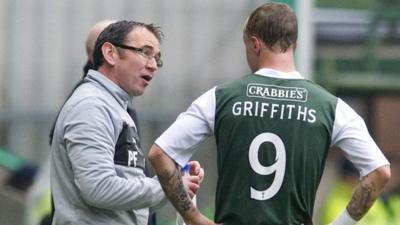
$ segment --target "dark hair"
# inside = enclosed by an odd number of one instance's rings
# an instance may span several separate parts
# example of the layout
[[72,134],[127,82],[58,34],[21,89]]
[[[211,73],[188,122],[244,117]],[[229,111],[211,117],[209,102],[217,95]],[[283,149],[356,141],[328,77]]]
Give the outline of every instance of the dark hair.
[[163,36],[161,29],[153,24],[147,24],[139,22],[134,21],[130,21],[122,20],[124,21],[119,21],[111,24],[104,29],[100,34],[96,41],[94,50],[93,55],[93,59],[94,69],[98,69],[102,65],[104,61],[104,57],[101,50],[102,46],[105,42],[124,44],[127,36],[130,32],[136,28],[141,27],[145,28],[155,35],[160,43]]
[[270,48],[274,47],[277,44],[282,52],[286,52],[289,47],[296,44],[298,32],[297,21],[296,15],[292,9],[288,5],[284,3],[266,3],[253,11],[249,17],[245,29],[245,34],[251,36],[256,36],[262,39],[263,42]]

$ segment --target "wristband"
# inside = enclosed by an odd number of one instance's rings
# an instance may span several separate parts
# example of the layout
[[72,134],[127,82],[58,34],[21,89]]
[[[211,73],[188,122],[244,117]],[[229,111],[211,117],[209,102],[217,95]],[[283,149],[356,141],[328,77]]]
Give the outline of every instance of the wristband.
[[344,209],[344,210],[339,216],[332,224],[333,225],[354,225],[358,222],[352,218],[349,214],[347,210],[348,209]]

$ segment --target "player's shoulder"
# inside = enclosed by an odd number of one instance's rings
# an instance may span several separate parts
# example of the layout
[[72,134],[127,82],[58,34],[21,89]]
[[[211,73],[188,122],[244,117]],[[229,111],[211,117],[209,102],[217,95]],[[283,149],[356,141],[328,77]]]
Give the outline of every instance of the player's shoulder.
[[337,97],[319,84],[313,81],[305,79],[304,82],[305,87],[309,92],[312,95],[316,97],[328,99],[335,101],[337,100]]

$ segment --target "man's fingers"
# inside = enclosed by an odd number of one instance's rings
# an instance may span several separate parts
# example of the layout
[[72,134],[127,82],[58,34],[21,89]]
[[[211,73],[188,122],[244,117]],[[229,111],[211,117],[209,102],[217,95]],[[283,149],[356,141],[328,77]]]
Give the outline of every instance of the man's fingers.
[[190,161],[189,164],[190,168],[189,173],[191,175],[198,175],[200,173],[200,169],[202,169],[200,163],[197,161]]
[[193,176],[198,176],[199,178],[199,183],[201,183],[203,181],[204,177],[204,169],[203,169],[198,161],[190,161],[189,164],[190,167],[189,174]]
[[188,184],[188,189],[194,193],[198,193],[197,192],[199,188],[199,185],[196,183],[191,182],[189,183]]
[[190,197],[193,197],[197,192],[200,186],[199,185],[199,178],[196,176],[184,176],[183,178],[183,182],[185,186],[186,191],[189,193]]
[[200,168],[200,169],[198,176],[200,185],[201,184],[204,178],[204,173],[205,175],[203,168]]

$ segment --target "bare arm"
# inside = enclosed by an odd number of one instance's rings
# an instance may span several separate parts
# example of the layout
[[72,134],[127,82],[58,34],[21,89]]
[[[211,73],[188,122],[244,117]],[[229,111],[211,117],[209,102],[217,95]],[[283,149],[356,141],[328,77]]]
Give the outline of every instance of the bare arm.
[[382,192],[386,183],[390,180],[390,166],[384,166],[375,170],[361,179],[361,180],[357,186],[347,207],[348,212],[352,218],[358,221],[364,216],[372,205]]
[[149,159],[159,178],[162,187],[167,196],[173,205],[177,210],[188,225],[213,225],[216,224],[203,216],[193,204],[189,195],[186,191],[183,184],[181,173],[178,167],[172,159],[167,155],[164,152],[159,146],[153,145],[150,150],[149,155]]
[[[357,185],[350,201],[346,209],[347,212],[343,212],[336,221],[331,224],[335,225],[350,224],[354,224],[362,218],[368,211],[375,201],[383,191],[384,187],[389,180],[391,175],[390,170],[390,166],[386,165],[379,168],[370,173],[362,178],[358,185]],[[352,218],[348,218],[349,215]]]

